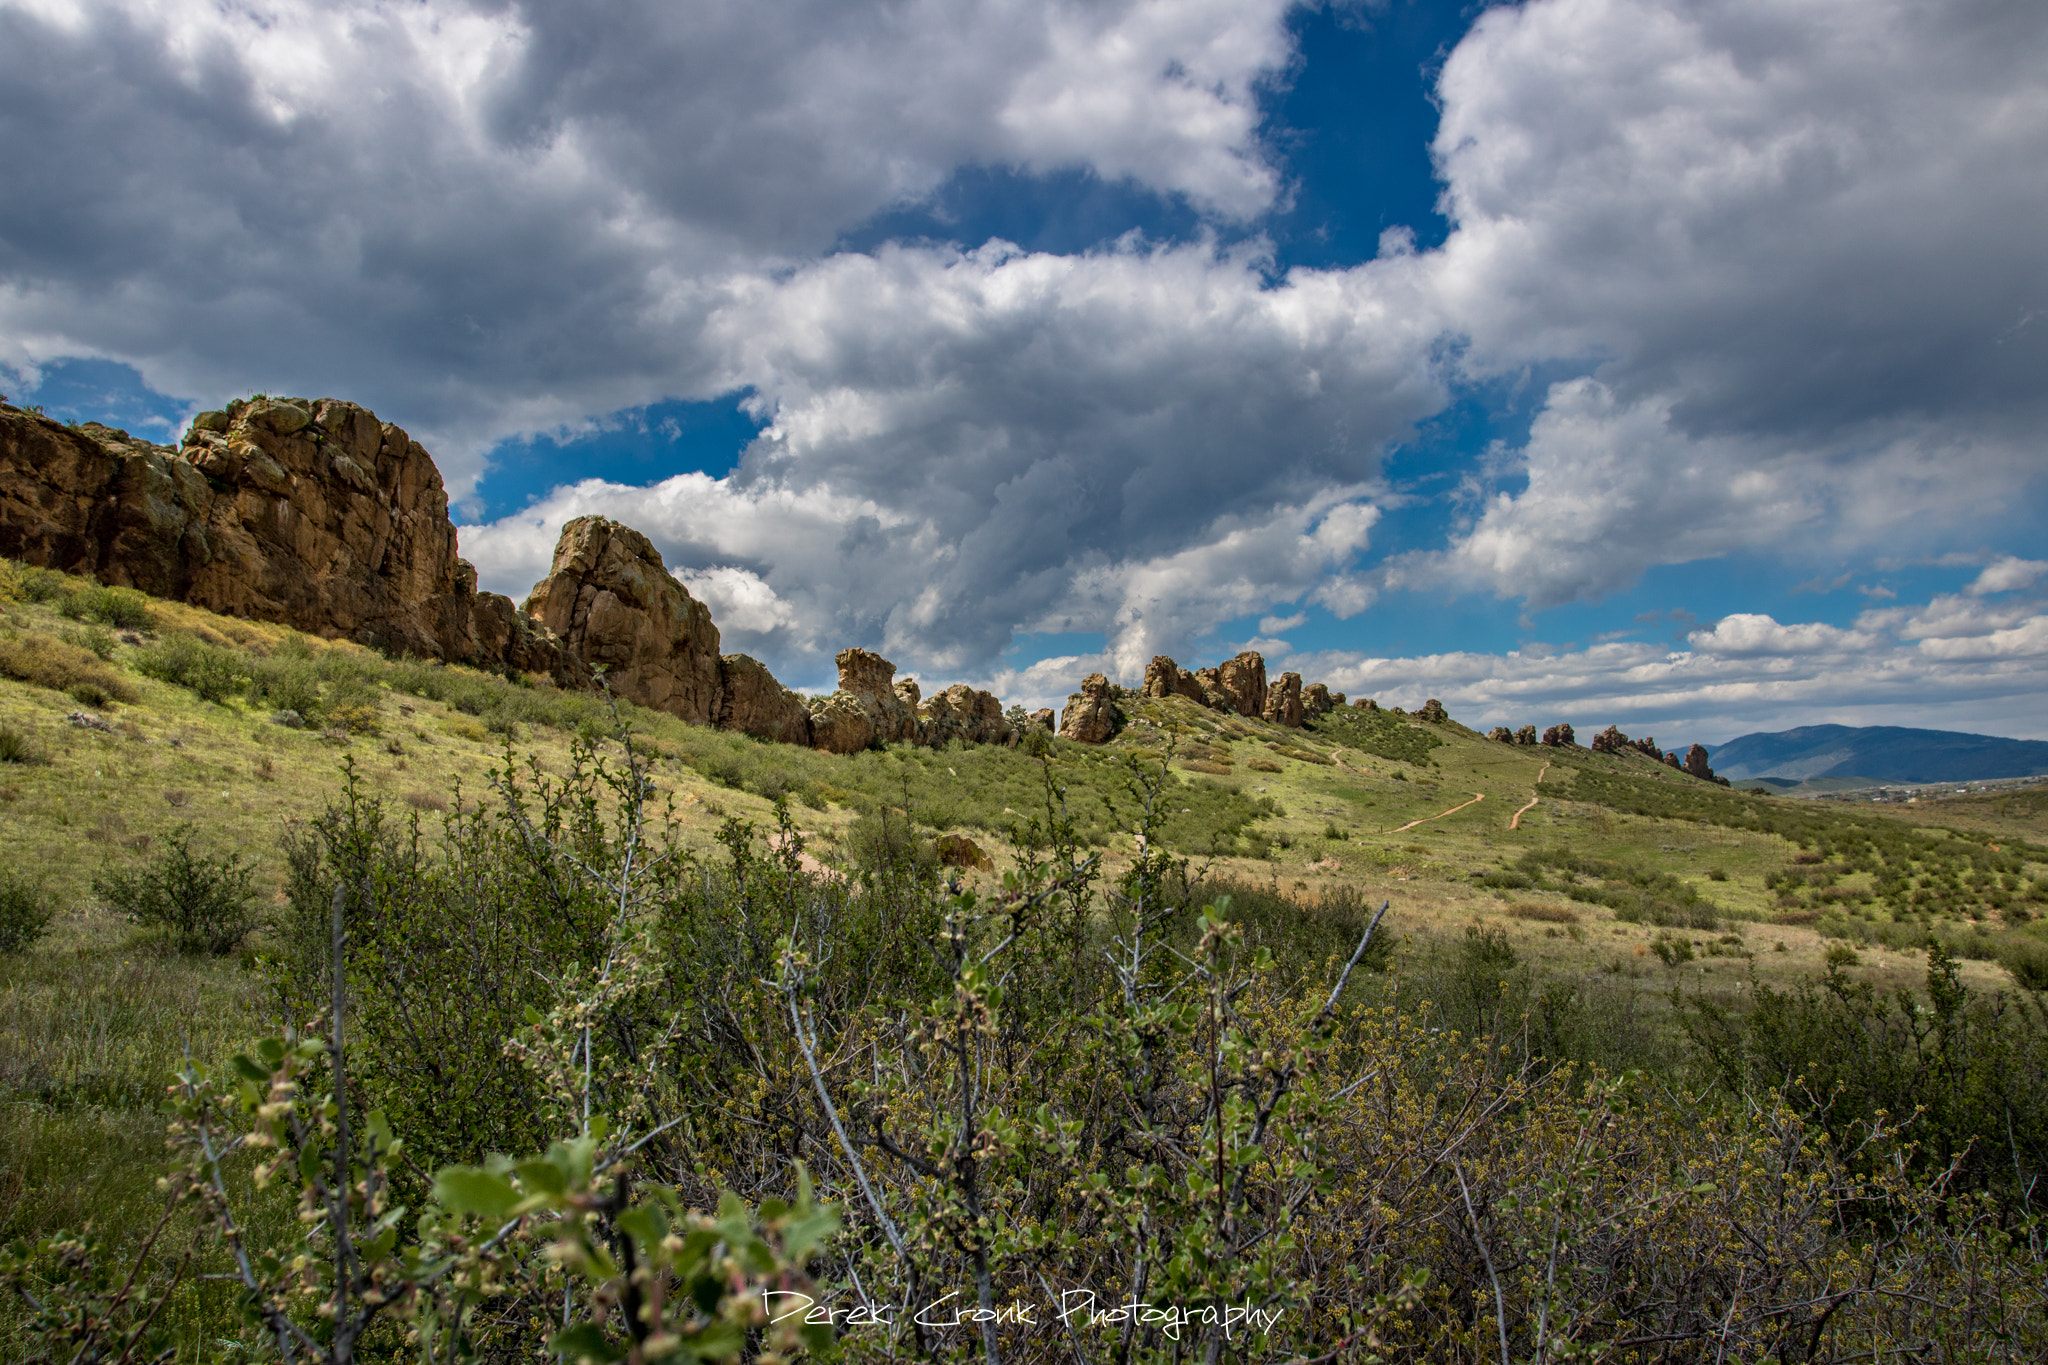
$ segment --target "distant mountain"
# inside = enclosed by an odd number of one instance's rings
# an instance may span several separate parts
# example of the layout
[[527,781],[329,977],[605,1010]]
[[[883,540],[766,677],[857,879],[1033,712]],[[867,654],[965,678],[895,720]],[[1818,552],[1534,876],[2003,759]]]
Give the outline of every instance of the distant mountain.
[[1890,727],[1853,727],[1820,724],[1781,732],[1746,734],[1710,750],[1715,772],[1736,781],[1772,777],[1797,781],[1854,777],[1883,782],[1944,782],[2048,774],[2048,743],[1945,731]]

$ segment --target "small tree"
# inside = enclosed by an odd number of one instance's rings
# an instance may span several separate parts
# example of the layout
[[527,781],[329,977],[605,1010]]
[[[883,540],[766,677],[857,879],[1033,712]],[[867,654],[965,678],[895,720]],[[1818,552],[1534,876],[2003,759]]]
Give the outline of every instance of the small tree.
[[53,915],[43,888],[11,870],[0,869],[0,955],[23,951],[41,936]]
[[168,930],[179,951],[219,956],[234,952],[255,927],[253,869],[232,851],[216,856],[199,855],[192,850],[193,828],[186,824],[163,836],[161,851],[148,866],[131,871],[105,870],[93,880],[93,891],[111,907],[141,924]]

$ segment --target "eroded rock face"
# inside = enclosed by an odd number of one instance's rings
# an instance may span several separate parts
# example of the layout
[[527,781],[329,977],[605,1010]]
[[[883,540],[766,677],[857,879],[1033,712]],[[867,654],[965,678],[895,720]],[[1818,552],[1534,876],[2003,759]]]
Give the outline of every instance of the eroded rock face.
[[705,726],[716,722],[720,700],[719,635],[708,611],[666,569],[659,552],[643,534],[601,516],[575,518],[563,528],[548,577],[535,587],[524,610],[562,638],[569,650],[593,666],[603,666],[610,688],[621,697]]
[[1521,746],[1530,747],[1536,746],[1539,741],[1537,729],[1532,725],[1526,725],[1516,730],[1514,736],[1515,743]]
[[892,662],[868,650],[850,647],[834,656],[839,672],[839,688],[829,698],[813,698],[809,704],[813,746],[836,753],[852,753],[879,743],[914,742],[918,739],[917,687],[906,679],[907,691],[898,691]]
[[[1227,709],[1243,716],[1257,718],[1265,714],[1268,688],[1264,658],[1257,651],[1245,651],[1222,663],[1214,672],[1216,689],[1224,700],[1216,709]],[[1199,676],[1205,677],[1212,671],[1204,669]]]
[[1354,707],[1369,712],[1376,712],[1381,709],[1375,699],[1369,698],[1359,698],[1350,704]]
[[1416,714],[1428,723],[1441,724],[1447,723],[1450,719],[1440,700],[1430,697]]
[[[93,423],[76,429],[9,407],[0,407],[0,553],[226,614],[280,622],[329,638],[346,638],[399,654],[501,665],[508,661],[479,638],[475,573],[458,555],[445,490],[431,457],[402,429],[339,399],[266,399],[235,403],[197,418],[178,450]],[[572,683],[579,671],[543,633],[510,631],[493,607],[484,634],[514,650],[526,668]]]
[[780,684],[763,663],[742,654],[725,654],[719,658],[719,701],[715,722],[720,729],[739,731],[770,742],[809,745],[812,741],[810,715],[804,698]]
[[1696,743],[1689,747],[1682,766],[1682,770],[1692,776],[1724,786],[1730,785],[1727,780],[1717,776],[1709,764],[1709,752],[1703,745]]
[[1160,655],[1153,658],[1147,668],[1144,683],[1144,696],[1161,698],[1178,696],[1206,706],[1209,702],[1201,683],[1194,674],[1180,668],[1171,657]]
[[1312,683],[1302,690],[1302,709],[1304,721],[1312,721],[1332,712],[1346,703],[1342,693],[1333,694],[1324,683]]
[[1105,675],[1096,672],[1084,679],[1080,692],[1071,695],[1060,719],[1059,734],[1080,743],[1103,744],[1115,734],[1117,715],[1111,687]]
[[1516,741],[1514,732],[1505,726],[1497,726],[1490,730],[1487,737],[1489,740],[1505,744],[1513,745]]
[[1056,731],[1056,720],[1055,713],[1049,708],[1041,708],[1030,713],[1029,718],[1030,724],[1035,728],[1051,733]]
[[1661,761],[1662,751],[1653,736],[1647,736],[1629,741],[1629,747],[1654,761]]
[[954,684],[924,702],[919,711],[920,741],[932,747],[942,747],[955,737],[969,744],[1011,744],[1017,737],[1005,716],[1001,701],[991,693],[974,689],[965,684]]
[[1297,673],[1285,672],[1268,690],[1262,715],[1267,721],[1291,728],[1301,728],[1304,717],[1301,676]]
[[1547,728],[1543,733],[1541,741],[1544,746],[1571,748],[1576,745],[1574,728],[1568,723],[1561,723]]
[[1594,737],[1590,747],[1593,752],[1619,754],[1632,745],[1630,739],[1615,726],[1611,725]]

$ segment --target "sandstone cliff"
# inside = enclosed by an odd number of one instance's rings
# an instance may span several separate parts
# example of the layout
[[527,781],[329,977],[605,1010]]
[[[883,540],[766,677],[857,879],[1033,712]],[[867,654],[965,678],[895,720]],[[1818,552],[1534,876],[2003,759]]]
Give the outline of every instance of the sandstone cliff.
[[479,623],[475,571],[458,557],[445,489],[430,456],[402,429],[340,400],[256,399],[199,415],[177,450],[90,422],[76,428],[0,405],[0,554],[234,615],[284,622],[316,635],[348,639],[398,653],[547,672],[569,686],[587,682],[589,672],[545,633],[508,619],[509,602],[488,604]]

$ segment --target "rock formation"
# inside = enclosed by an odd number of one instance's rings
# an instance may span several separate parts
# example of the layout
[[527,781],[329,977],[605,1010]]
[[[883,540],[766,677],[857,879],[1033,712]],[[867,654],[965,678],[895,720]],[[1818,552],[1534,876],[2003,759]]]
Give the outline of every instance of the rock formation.
[[1302,691],[1302,708],[1304,721],[1315,720],[1331,713],[1346,704],[1344,694],[1331,692],[1324,683],[1312,683]]
[[1375,700],[1369,697],[1356,700],[1351,704],[1356,708],[1369,712],[1376,712],[1381,709]]
[[1489,731],[1487,738],[1492,741],[1512,745],[1517,741],[1514,732],[1504,726],[1496,726]]
[[1049,733],[1057,731],[1055,713],[1049,708],[1041,708],[1030,713],[1029,719],[1032,726]]
[[1161,698],[1178,696],[1205,706],[1209,704],[1208,698],[1195,675],[1179,668],[1176,662],[1168,656],[1160,655],[1152,659],[1146,670],[1143,689],[1144,696]]
[[991,693],[973,689],[965,684],[956,684],[941,691],[923,703],[919,710],[920,741],[933,747],[942,747],[955,737],[969,744],[1013,744],[1017,737],[1005,716],[1000,700]]
[[1515,731],[1514,740],[1517,745],[1528,747],[1536,746],[1539,742],[1537,730],[1533,725],[1526,725]]
[[1682,770],[1683,764],[1678,754],[1674,751],[1666,751],[1662,756],[1661,760],[1664,765],[1672,768]]
[[1590,747],[1593,752],[1619,754],[1632,745],[1630,739],[1615,726],[1611,725],[1594,737]]
[[803,745],[812,743],[810,715],[803,697],[780,684],[763,664],[746,655],[728,654],[718,658],[719,700],[715,723],[719,728],[739,731],[767,741]]
[[524,607],[527,613],[557,634],[577,657],[606,670],[606,681],[617,696],[698,724],[713,725],[720,709],[720,637],[709,613],[667,570],[658,551],[643,534],[600,516],[576,518],[563,527],[548,577],[535,587]]
[[1654,761],[1661,761],[1662,751],[1653,737],[1646,736],[1629,742],[1631,748]]
[[897,690],[892,662],[868,650],[850,647],[834,656],[839,672],[839,689],[825,698],[813,698],[808,702],[813,746],[836,754],[856,753],[875,744],[917,740],[916,691],[913,683],[908,699]]
[[1276,683],[1269,688],[1262,714],[1267,721],[1291,728],[1301,728],[1304,718],[1301,677],[1298,673],[1284,672]]
[[1116,732],[1117,714],[1110,683],[1103,674],[1095,673],[1084,679],[1080,692],[1071,695],[1060,719],[1059,735],[1081,743],[1096,744],[1106,742]]
[[150,443],[92,422],[76,428],[0,404],[0,554],[231,615],[286,623],[311,634],[352,640],[391,652],[547,673],[562,685],[587,685],[590,672],[544,630],[512,619],[509,601],[478,596],[474,570],[458,557],[445,489],[430,456],[404,430],[355,405],[332,399],[255,399],[198,415],[179,450]]
[[1242,716],[1257,718],[1264,715],[1268,691],[1264,658],[1255,651],[1245,651],[1224,662],[1215,669],[1198,670],[1197,678],[1210,686],[1222,699],[1222,703],[1211,702],[1219,709],[1228,709]]
[[1728,780],[1717,776],[1709,764],[1709,752],[1703,745],[1696,743],[1689,747],[1681,769],[1691,776],[1723,786],[1731,785]]
[[1450,719],[1440,700],[1430,697],[1416,714],[1424,721],[1435,724],[1447,724]]
[[1575,733],[1570,723],[1561,723],[1547,728],[1543,733],[1541,741],[1544,746],[1569,748],[1575,746]]

